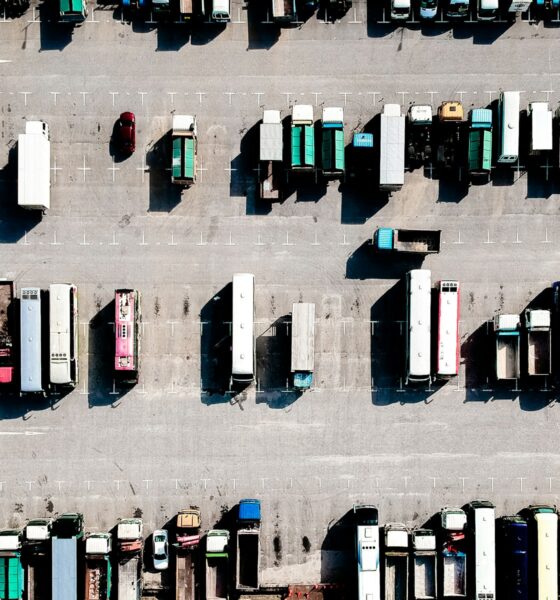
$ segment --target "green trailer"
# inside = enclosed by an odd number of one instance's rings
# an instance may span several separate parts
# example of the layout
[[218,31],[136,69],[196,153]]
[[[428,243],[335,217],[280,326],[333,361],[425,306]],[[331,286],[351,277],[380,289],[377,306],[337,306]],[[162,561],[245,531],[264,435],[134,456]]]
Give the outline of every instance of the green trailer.
[[173,117],[172,140],[172,183],[182,185],[188,187],[196,182],[197,132],[196,117],[189,115],[176,115]]
[[24,571],[21,559],[21,543],[20,532],[16,530],[9,530],[0,532],[0,600],[20,600],[23,598],[24,581]]
[[61,22],[72,23],[79,23],[84,22],[88,14],[86,0],[59,0],[59,19]]
[[470,180],[485,183],[490,181],[492,161],[492,111],[489,109],[475,109],[470,112],[469,127],[468,154],[468,165]]
[[339,107],[325,107],[323,111],[321,126],[322,140],[322,172],[325,177],[331,179],[342,179],[345,172],[345,159],[343,119],[343,109]]
[[295,172],[312,172],[315,168],[315,144],[313,106],[295,104],[292,110],[291,137],[291,169]]

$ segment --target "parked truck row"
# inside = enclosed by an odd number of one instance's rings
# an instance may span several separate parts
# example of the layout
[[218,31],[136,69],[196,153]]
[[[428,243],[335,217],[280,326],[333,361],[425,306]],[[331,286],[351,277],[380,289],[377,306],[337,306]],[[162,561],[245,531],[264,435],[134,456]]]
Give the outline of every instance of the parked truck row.
[[380,528],[377,507],[370,505],[354,505],[355,540],[357,571],[357,600],[450,600],[454,599],[491,600],[498,598],[515,598],[521,600],[544,598],[556,599],[558,590],[558,516],[555,506],[533,505],[515,515],[496,518],[494,504],[485,500],[476,500],[463,507],[445,507],[422,527],[411,531],[402,523],[389,523]]
[[[325,181],[334,180],[356,182],[368,178],[368,184],[387,194],[400,190],[405,182],[405,171],[423,167],[431,176],[481,183],[489,182],[495,168],[520,168],[545,167],[547,178],[549,169],[559,167],[558,134],[554,127],[554,114],[547,101],[531,102],[520,116],[520,91],[501,92],[496,108],[473,108],[467,115],[460,101],[443,101],[434,117],[431,105],[412,105],[405,116],[399,104],[385,104],[377,124],[373,121],[369,131],[353,131],[351,145],[345,146],[344,112],[342,107],[323,107],[319,124],[315,123],[315,111],[313,105],[293,104],[289,121],[289,135],[285,136],[280,110],[265,109],[259,128],[258,195],[264,201],[282,201],[286,187],[301,182],[316,182],[320,174]],[[24,209],[47,211],[50,207],[50,137],[48,125],[42,121],[26,121],[25,132],[18,135],[18,205]],[[195,115],[173,115],[171,132],[171,182],[185,187],[193,185],[201,168],[197,165],[198,147],[197,119]],[[122,113],[131,116],[130,127],[135,130],[135,119],[133,113]],[[130,143],[134,147],[134,133],[129,133]],[[556,121],[560,120],[560,109],[556,110]]]

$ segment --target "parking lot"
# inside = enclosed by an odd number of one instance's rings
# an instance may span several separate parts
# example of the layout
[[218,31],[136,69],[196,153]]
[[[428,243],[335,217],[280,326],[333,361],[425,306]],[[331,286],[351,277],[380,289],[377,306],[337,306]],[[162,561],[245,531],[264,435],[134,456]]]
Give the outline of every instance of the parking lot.
[[[266,205],[257,199],[258,124],[263,108],[280,109],[286,118],[294,102],[313,104],[317,120],[324,105],[344,107],[346,143],[389,102],[438,104],[460,98],[468,108],[488,105],[504,90],[522,90],[522,109],[532,100],[548,100],[555,110],[560,100],[558,24],[526,20],[510,23],[394,27],[367,4],[357,1],[340,23],[314,17],[294,28],[279,30],[263,12],[234,3],[234,21],[225,28],[203,23],[196,28],[123,21],[116,6],[91,4],[87,22],[71,31],[53,22],[38,4],[20,18],[0,20],[0,238],[1,276],[16,280],[18,287],[64,281],[78,285],[80,309],[80,383],[72,393],[39,402],[6,394],[0,406],[1,457],[0,514],[3,526],[19,526],[29,517],[81,509],[89,529],[108,529],[119,516],[142,515],[149,530],[165,523],[183,506],[198,502],[207,529],[242,497],[260,497],[263,502],[264,583],[331,581],[339,576],[349,549],[336,534],[336,525],[356,501],[378,504],[382,521],[398,520],[417,526],[442,506],[484,497],[495,501],[498,514],[512,513],[535,501],[555,504],[560,492],[557,395],[552,381],[498,387],[492,379],[492,336],[487,324],[498,311],[516,312],[547,300],[547,287],[560,276],[559,168],[495,170],[491,184],[470,187],[438,180],[430,171],[407,173],[403,190],[388,198],[345,182],[300,186],[282,203]],[[403,386],[404,273],[421,265],[432,270],[432,279],[457,278],[461,284],[461,375],[445,385],[411,390]],[[227,293],[234,271],[256,274],[257,381],[240,396],[229,392],[227,372],[212,357],[212,347],[229,331]],[[26,119],[45,119],[51,130],[52,194],[50,211],[43,217],[18,211],[15,143]],[[132,390],[120,389],[112,380],[113,293],[123,285],[142,291],[143,332],[140,383]],[[316,303],[316,371],[313,389],[298,397],[287,386],[290,311],[299,299]],[[375,256],[369,242],[377,225],[442,229],[443,251],[421,263]],[[198,183],[182,193],[170,183],[169,131],[173,114],[197,114],[199,133]],[[138,122],[136,154],[118,162],[108,150],[115,118],[124,110],[134,110]]]

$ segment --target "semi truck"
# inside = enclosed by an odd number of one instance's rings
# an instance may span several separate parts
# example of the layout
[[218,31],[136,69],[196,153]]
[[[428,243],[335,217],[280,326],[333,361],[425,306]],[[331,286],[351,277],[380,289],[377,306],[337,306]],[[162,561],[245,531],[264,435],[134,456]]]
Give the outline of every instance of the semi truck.
[[39,600],[50,597],[51,566],[49,561],[49,557],[51,545],[51,532],[53,519],[48,518],[46,519],[34,519],[29,521],[25,527],[24,534],[23,554],[25,567],[25,587],[27,600]]
[[22,545],[20,531],[16,530],[5,530],[0,532],[0,600],[20,600],[23,598],[24,584],[24,572],[22,564],[21,551]]
[[436,537],[434,531],[430,529],[417,529],[412,534],[412,578],[413,600],[437,600],[437,566]]
[[303,391],[309,389],[313,383],[314,360],[315,309],[315,304],[311,303],[294,303],[292,309],[291,365],[291,371],[293,379],[293,386],[296,391]]
[[282,179],[283,137],[281,117],[279,110],[264,110],[262,122],[260,126],[259,167],[259,180],[260,198],[266,200],[281,200]]
[[79,574],[78,563],[80,546],[84,536],[83,527],[83,515],[78,513],[64,513],[53,522],[51,550],[52,577],[51,594],[52,599],[63,600],[77,600],[82,594],[81,578]]
[[492,111],[489,109],[473,109],[470,113],[469,126],[468,149],[468,168],[471,181],[479,183],[486,183],[490,180],[492,163]]
[[406,145],[407,151],[408,165],[411,170],[426,164],[431,159],[432,153],[432,135],[433,113],[431,105],[412,105],[409,110],[408,114],[407,141]]
[[401,107],[397,104],[385,104],[380,120],[380,158],[379,189],[390,193],[401,189],[404,183],[405,149],[405,116],[401,114]]
[[143,524],[142,519],[137,518],[120,519],[117,525],[117,535],[118,567],[117,577],[118,583],[118,591],[117,596],[119,600],[140,600],[142,593],[142,563],[143,541]]
[[409,568],[409,553],[408,532],[404,524],[400,523],[390,523],[385,526],[384,534],[385,540],[384,565],[384,578],[385,600],[408,600],[409,582],[408,578]]
[[441,593],[442,600],[449,600],[467,597],[467,563],[465,534],[466,518],[465,512],[461,508],[446,507],[441,510],[441,562],[442,584]]
[[207,535],[206,540],[206,548],[205,563],[206,579],[205,584],[206,600],[229,600],[229,532],[226,530],[210,530]]
[[455,101],[444,101],[438,109],[438,114],[436,142],[436,165],[441,175],[446,175],[455,176],[462,166],[464,161],[465,129],[464,110],[461,102]]
[[296,0],[272,0],[272,17],[275,22],[281,25],[293,23],[297,20],[296,9]]
[[343,107],[324,107],[322,112],[321,129],[322,174],[328,179],[343,179],[345,171],[344,127]]
[[14,281],[0,280],[0,384],[12,384],[14,380],[14,370],[15,366],[13,333],[15,286]]
[[171,179],[172,183],[188,187],[196,182],[197,168],[197,125],[196,116],[190,115],[174,115],[172,121],[172,160]]
[[111,597],[111,591],[112,575],[110,554],[112,543],[112,538],[110,533],[92,533],[87,536],[85,542],[85,577],[84,600],[109,600]]
[[529,376],[546,376],[551,374],[552,368],[552,348],[551,325],[551,314],[550,310],[536,309],[528,309],[524,312],[527,335],[527,353],[528,365],[527,372]]
[[376,507],[371,505],[354,505],[353,509],[355,526],[355,549],[357,568],[358,600],[381,599],[380,557],[378,511]]
[[520,325],[519,316],[514,314],[501,314],[494,317],[494,328],[496,340],[496,376],[498,380],[507,380],[518,379],[520,375]]
[[291,128],[291,168],[293,172],[314,172],[315,168],[315,145],[313,105],[295,104],[292,109]]
[[261,506],[260,501],[256,499],[244,499],[240,501],[237,523],[236,566],[236,588],[240,591],[257,591],[260,586],[260,540]]
[[395,252],[421,254],[430,254],[439,252],[441,243],[441,230],[427,230],[397,229],[381,227],[374,232],[373,246],[375,250],[381,252]]
[[28,209],[42,210],[44,212],[50,208],[50,141],[48,124],[42,121],[26,121],[25,133],[19,134],[18,139],[18,206]]
[[176,521],[176,535],[174,544],[176,555],[176,571],[175,578],[176,600],[194,600],[197,596],[196,591],[197,587],[195,577],[195,567],[196,567],[200,537],[201,516],[198,507],[190,507],[192,508],[182,510],[178,513]]

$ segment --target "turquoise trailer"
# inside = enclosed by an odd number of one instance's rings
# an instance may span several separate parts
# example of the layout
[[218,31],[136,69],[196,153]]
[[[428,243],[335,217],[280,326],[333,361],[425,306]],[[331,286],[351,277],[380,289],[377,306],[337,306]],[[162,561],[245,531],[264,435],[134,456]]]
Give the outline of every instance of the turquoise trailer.
[[342,179],[345,172],[344,126],[343,117],[343,109],[339,107],[327,107],[323,109],[321,125],[322,141],[322,171],[324,176],[330,179]]
[[310,105],[303,105],[295,104],[292,110],[291,135],[291,169],[295,172],[305,172],[314,171],[315,165],[315,151],[314,122],[313,107]]
[[0,532],[0,600],[20,600],[23,598],[24,581],[24,571],[21,559],[21,543],[20,532],[16,530],[8,530]]

